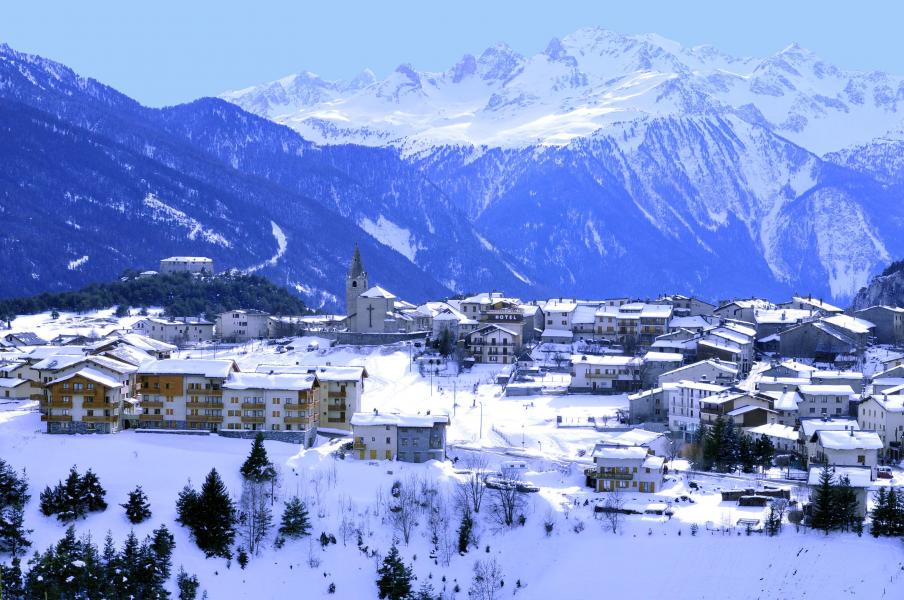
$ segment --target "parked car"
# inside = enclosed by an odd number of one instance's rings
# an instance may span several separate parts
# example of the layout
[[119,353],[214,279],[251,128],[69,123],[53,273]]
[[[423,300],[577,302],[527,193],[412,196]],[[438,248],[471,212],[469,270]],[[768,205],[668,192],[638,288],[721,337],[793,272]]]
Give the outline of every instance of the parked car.
[[893,479],[893,473],[891,467],[887,466],[878,466],[877,469],[877,478],[884,479]]

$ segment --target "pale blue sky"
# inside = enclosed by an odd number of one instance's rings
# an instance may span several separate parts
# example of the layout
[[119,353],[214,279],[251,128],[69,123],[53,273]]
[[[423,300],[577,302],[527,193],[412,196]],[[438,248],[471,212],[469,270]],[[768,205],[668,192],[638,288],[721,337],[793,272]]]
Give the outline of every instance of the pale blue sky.
[[0,4],[0,40],[18,49],[55,59],[115,87],[148,105],[172,104],[274,79],[307,69],[328,78],[348,78],[367,66],[382,77],[404,61],[422,69],[441,70],[451,66],[463,53],[476,53],[501,40],[526,55],[541,51],[553,36],[562,36],[582,26],[600,25],[623,33],[658,33],[687,45],[708,43],[736,55],[766,55],[795,41],[844,68],[885,70],[904,75],[904,3],[878,0],[838,1],[833,0],[681,1],[460,0],[444,2],[425,0],[234,1],[182,0],[3,0]]

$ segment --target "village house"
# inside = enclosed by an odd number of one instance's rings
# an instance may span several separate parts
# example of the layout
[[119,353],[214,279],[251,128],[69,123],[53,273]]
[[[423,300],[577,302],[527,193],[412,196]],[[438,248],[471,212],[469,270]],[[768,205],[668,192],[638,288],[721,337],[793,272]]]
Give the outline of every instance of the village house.
[[[165,359],[141,365],[136,373],[139,396],[142,413],[139,418],[139,427],[154,429],[201,429],[215,432],[223,428],[224,416],[223,386],[232,372],[239,371],[233,360]],[[259,417],[251,415],[249,420],[241,422],[258,422]]]
[[659,376],[664,373],[672,371],[680,367],[684,364],[684,359],[683,355],[676,353],[656,351],[650,351],[642,356],[641,377],[641,387],[648,388],[656,386],[659,380]]
[[819,313],[809,310],[785,308],[768,310],[756,310],[754,314],[754,322],[757,338],[765,338],[779,333],[791,327],[808,320],[815,319]]
[[600,445],[591,453],[596,467],[586,472],[588,483],[599,492],[611,492],[615,491],[653,493],[662,488],[665,458],[648,453],[648,449],[640,446],[631,446],[625,447]]
[[[871,468],[852,466],[830,466],[831,484],[838,485],[842,478],[846,478],[854,492],[857,503],[854,512],[855,516],[861,519],[865,518],[868,514],[867,504],[875,476]],[[808,473],[807,483],[810,488],[810,498],[814,497],[815,490],[821,486],[822,466],[810,466]]]
[[93,354],[110,356],[122,360],[119,356],[114,356],[116,349],[126,346],[141,352],[140,356],[128,350],[121,355],[134,357],[145,356],[150,356],[154,359],[160,360],[170,358],[173,352],[179,350],[175,345],[135,333],[117,331],[96,342],[85,346],[84,351]]
[[49,343],[44,339],[32,332],[17,332],[5,335],[0,341],[0,346],[11,348],[23,348],[37,346],[44,346]]
[[838,417],[850,415],[850,402],[855,393],[849,385],[843,384],[804,384],[797,387],[802,400],[798,406],[800,418],[829,417]]
[[894,345],[904,343],[904,308],[887,306],[873,306],[854,312],[854,317],[875,324],[874,335],[877,343]]
[[430,460],[444,460],[446,456],[446,428],[450,422],[448,415],[383,414],[375,411],[371,413],[354,413],[351,418],[353,433],[353,456],[363,460],[396,460],[404,462],[420,463]]
[[817,446],[818,438],[817,434],[819,430],[840,431],[845,431],[853,429],[860,429],[858,422],[854,419],[846,418],[815,418],[801,419],[799,427],[799,442],[800,452],[802,456],[807,463],[813,463],[817,462]]
[[120,380],[89,366],[84,367],[47,382],[44,388],[45,396],[41,404],[41,420],[47,423],[47,433],[115,433],[123,427],[124,419],[132,415],[136,402],[129,395],[129,387]]
[[713,359],[709,359],[686,365],[664,373],[659,376],[658,381],[660,386],[666,383],[677,383],[681,381],[692,381],[728,385],[734,383],[738,377],[738,370],[735,364]]
[[[223,396],[220,403],[223,418],[219,430],[230,432],[261,432],[267,437],[311,446],[315,440],[318,428],[321,400],[320,382],[315,374],[279,374],[230,372],[222,385]],[[217,400],[213,399],[211,408],[204,411],[210,410],[215,415]],[[187,419],[197,414],[189,410]]]
[[204,274],[211,275],[215,273],[214,262],[212,259],[205,257],[175,256],[160,260],[159,274],[167,274],[185,272],[195,274]]
[[878,464],[878,453],[883,447],[882,441],[874,431],[856,430],[852,428],[847,430],[817,430],[816,457],[815,463],[842,466],[863,466],[871,468],[871,475],[875,478],[875,469]]
[[692,381],[679,381],[676,386],[665,389],[668,402],[669,430],[682,434],[685,441],[691,440],[703,421],[702,408],[711,396],[716,396],[728,390],[723,386],[706,383],[700,383]]
[[691,317],[700,315],[707,316],[711,316],[717,307],[712,304],[694,297],[690,297],[678,294],[673,295],[662,296],[655,302],[658,304],[668,304],[672,306],[674,315],[685,317]]
[[759,390],[757,393],[768,398],[772,401],[771,408],[775,411],[776,417],[776,422],[781,425],[794,427],[798,422],[800,417],[799,406],[803,399],[796,389],[790,389],[786,386],[781,390]]
[[643,447],[651,454],[666,457],[672,445],[668,437],[665,433],[649,431],[644,429],[633,428],[626,430],[600,432],[599,441],[595,444],[595,448],[608,447]]
[[814,370],[809,373],[811,383],[817,385],[848,385],[856,395],[863,392],[864,384],[864,378],[863,373],[854,371],[824,370]]
[[904,455],[901,447],[904,440],[904,395],[888,395],[875,393],[859,404],[857,421],[861,429],[875,431],[883,443],[883,458],[889,461],[898,462]]
[[268,338],[270,313],[252,309],[236,309],[238,310],[227,311],[219,314],[216,321],[216,337],[226,342],[245,342],[251,340]]
[[178,317],[170,319],[159,317],[148,317],[136,321],[131,328],[134,332],[157,340],[172,344],[177,344],[207,341],[213,339],[214,333],[214,323],[198,317]]
[[466,336],[465,341],[465,347],[477,363],[490,364],[513,364],[521,347],[521,339],[519,334],[514,330],[499,325],[491,324],[480,327]]
[[782,309],[800,310],[813,311],[825,316],[830,316],[836,314],[841,314],[845,311],[838,307],[830,304],[820,299],[813,298],[812,295],[804,296],[800,296],[794,295],[791,300],[777,305]]
[[799,448],[799,433],[793,426],[777,423],[764,424],[748,428],[744,431],[755,439],[763,437],[769,439],[778,454],[794,454],[798,452]]
[[862,349],[857,340],[845,329],[837,327],[823,320],[806,322],[783,331],[779,334],[779,351],[782,356],[797,358],[809,358],[824,362],[834,362],[839,356],[858,354]]
[[597,393],[617,393],[635,391],[640,387],[641,369],[644,361],[638,357],[603,355],[572,355],[571,360],[571,383],[569,389],[575,391]]
[[668,402],[666,390],[679,384],[675,383],[665,383],[663,386],[641,391],[628,396],[629,406],[629,419],[631,424],[652,423],[668,423]]
[[753,324],[755,321],[755,312],[758,310],[771,310],[775,308],[773,304],[767,300],[752,298],[754,299],[744,299],[731,301],[721,305],[713,310],[713,315],[723,318],[737,320]]
[[874,373],[871,378],[872,393],[875,394],[889,393],[890,390],[904,385],[904,365],[898,365],[886,370]]

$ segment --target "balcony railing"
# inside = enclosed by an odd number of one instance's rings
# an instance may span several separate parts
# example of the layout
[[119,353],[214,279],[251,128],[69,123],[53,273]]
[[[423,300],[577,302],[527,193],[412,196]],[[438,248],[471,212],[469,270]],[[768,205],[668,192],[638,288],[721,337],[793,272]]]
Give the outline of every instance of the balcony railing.
[[335,392],[331,391],[327,393],[327,397],[330,398],[343,398],[347,396],[347,392]]
[[186,415],[186,422],[195,423],[204,423],[202,422],[218,423],[223,422],[223,416],[221,415],[216,416],[212,415]]
[[312,417],[285,417],[284,422],[288,424],[308,424],[312,422]]
[[597,471],[595,477],[601,479],[629,480],[633,480],[633,473],[601,472]]
[[223,402],[210,402],[202,401],[194,402],[190,401],[185,403],[186,409],[223,409],[224,405]]
[[248,402],[240,404],[243,410],[263,410],[265,407],[265,402]]
[[42,415],[42,421],[53,422],[72,422],[72,415]]
[[262,417],[242,416],[241,419],[241,423],[258,424],[263,424],[265,421],[265,417],[261,416]]
[[92,423],[114,423],[118,422],[120,418],[119,415],[97,415],[93,416],[83,416],[81,421]]

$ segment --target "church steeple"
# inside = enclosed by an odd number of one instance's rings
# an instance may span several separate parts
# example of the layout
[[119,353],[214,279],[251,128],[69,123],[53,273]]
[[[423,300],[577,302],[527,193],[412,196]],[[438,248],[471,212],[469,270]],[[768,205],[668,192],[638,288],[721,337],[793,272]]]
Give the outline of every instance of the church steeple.
[[360,295],[368,289],[368,278],[363,266],[359,248],[356,242],[352,259],[346,279],[346,315],[352,315],[357,313],[357,300]]
[[359,248],[356,242],[352,261],[349,269],[348,276],[350,278],[356,278],[363,274],[364,272],[363,264],[361,258]]

